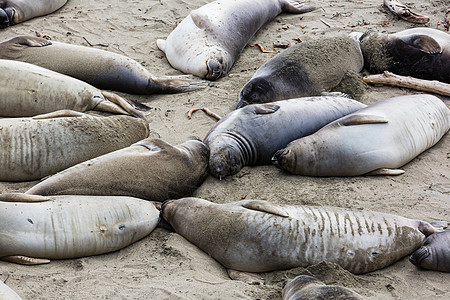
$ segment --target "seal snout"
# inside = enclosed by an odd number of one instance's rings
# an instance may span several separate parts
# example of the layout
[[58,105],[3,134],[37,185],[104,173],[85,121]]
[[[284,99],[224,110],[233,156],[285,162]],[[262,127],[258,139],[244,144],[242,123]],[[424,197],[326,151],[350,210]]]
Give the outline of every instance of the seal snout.
[[222,59],[209,59],[206,64],[207,66],[207,73],[205,77],[205,79],[213,81],[218,79],[224,76],[226,74],[225,73],[222,66]]
[[10,19],[8,14],[7,11],[0,8],[0,28],[5,28],[9,26],[10,26]]
[[284,149],[280,149],[274,154],[271,160],[272,162],[277,168],[282,169],[282,164],[281,166],[282,161],[282,157],[286,154],[288,150]]
[[410,255],[409,260],[412,264],[419,266],[421,262],[421,261],[429,256],[429,252],[427,248],[428,247],[420,247],[422,248],[417,249],[414,253]]

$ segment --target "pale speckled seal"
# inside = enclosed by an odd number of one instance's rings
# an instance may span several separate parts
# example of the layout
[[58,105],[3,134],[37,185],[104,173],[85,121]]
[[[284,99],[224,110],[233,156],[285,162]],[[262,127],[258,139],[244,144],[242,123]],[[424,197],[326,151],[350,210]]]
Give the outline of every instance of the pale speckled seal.
[[45,15],[53,12],[57,10],[63,6],[68,0],[0,0],[0,28],[4,28],[13,25],[30,19],[36,17]]
[[429,223],[385,213],[331,207],[282,205],[260,200],[246,200],[224,204],[217,204],[198,198],[184,198],[164,202],[162,206],[162,216],[173,228],[178,233],[214,258],[227,268],[248,272],[262,272],[299,267],[304,267],[324,261],[336,263],[352,273],[359,274],[383,268],[410,254],[420,246],[426,236],[440,231]]
[[194,190],[200,186],[207,175],[207,171],[209,152],[207,146],[198,140],[190,140],[177,146],[173,146],[162,140],[148,138],[134,144],[129,147],[112,152],[81,163],[58,173],[42,181],[27,191],[28,194],[45,195],[62,195],[66,194],[93,195],[126,195],[154,201],[161,201],[183,197],[191,195]]
[[436,80],[450,84],[450,35],[440,30],[429,28],[414,28],[401,31],[393,34],[379,33],[369,31],[361,36],[360,41],[365,61],[366,67],[373,73],[381,73],[386,70],[396,74],[431,80]]
[[339,36],[335,37],[310,40],[295,45],[278,54],[259,68],[250,80],[245,84],[240,93],[237,108],[250,104],[264,103],[293,98],[318,95],[330,90],[338,85],[349,71],[359,73],[363,67],[363,57],[357,41],[349,36]]
[[0,181],[27,181],[39,179],[57,172],[84,161],[130,145],[148,136],[149,130],[148,123],[141,119],[128,116],[119,116],[97,117],[79,113],[80,117],[73,117],[66,112],[58,113],[55,117],[43,115],[36,118],[0,118],[0,175]]
[[207,86],[204,81],[187,75],[175,76],[156,77],[135,60],[125,56],[91,47],[86,47],[51,41],[41,38],[26,36],[20,36],[0,43],[0,59],[17,60],[37,65],[81,80],[101,89],[111,90],[134,94],[171,93],[190,91]]
[[314,7],[305,6],[298,1],[292,0],[261,0],[257,1],[249,0],[219,0],[207,4],[191,12],[170,34],[166,40],[157,39],[157,45],[165,54],[171,66],[185,73],[192,74],[211,80],[215,80],[226,75],[252,36],[267,22],[282,12],[301,13],[312,11]]
[[312,135],[293,141],[284,149],[279,150],[272,159],[275,165],[294,174],[313,176],[356,176],[368,173],[374,175],[398,175],[405,172],[398,169],[438,142],[450,128],[450,111],[440,99],[434,96],[425,94],[408,95],[385,99],[335,121],[327,125]]
[[427,237],[420,248],[415,251],[410,257],[409,259],[413,264],[425,269],[436,270],[434,271],[450,272],[450,230],[446,230],[446,231],[435,233]]
[[313,277],[306,275],[300,275],[289,281],[284,285],[282,292],[282,300],[324,300],[328,299],[339,300],[360,300],[365,299],[360,295],[351,289],[341,286],[331,285],[327,285],[321,281]]
[[86,196],[70,195],[46,197],[22,194],[2,194],[0,198],[0,210],[2,217],[0,224],[0,259],[22,264],[31,264],[48,263],[50,259],[68,259],[101,254],[119,250],[150,234],[159,222],[159,211],[152,202],[130,197],[120,196]]
[[243,167],[249,165],[259,165],[270,164],[273,154],[278,150],[284,147],[291,141],[311,134],[327,124],[341,117],[366,107],[366,105],[347,98],[318,96],[285,100],[271,103],[250,105],[231,112],[221,119],[207,134],[204,141],[210,148],[209,171],[212,175],[220,179],[227,176],[235,174]]

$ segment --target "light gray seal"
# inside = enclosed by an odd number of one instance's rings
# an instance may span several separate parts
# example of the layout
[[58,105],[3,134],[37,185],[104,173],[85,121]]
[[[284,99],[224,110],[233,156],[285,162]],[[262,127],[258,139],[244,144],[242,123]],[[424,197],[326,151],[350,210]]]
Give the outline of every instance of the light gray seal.
[[161,201],[188,196],[202,184],[207,174],[209,151],[205,144],[197,140],[190,140],[177,146],[173,146],[163,140],[147,138],[130,146],[81,163],[58,173],[42,181],[30,189],[25,193],[40,195],[62,195],[66,194],[89,195],[125,195],[155,201]]
[[4,28],[36,17],[46,15],[55,11],[62,7],[68,0],[0,0],[0,28]]
[[415,251],[409,258],[410,262],[422,268],[450,273],[450,230],[446,230],[446,231],[435,233],[427,237],[420,248]]
[[245,272],[266,272],[297,267],[304,267],[324,261],[335,263],[354,274],[361,274],[383,268],[410,254],[421,245],[425,237],[440,230],[427,222],[409,219],[399,216],[385,213],[320,206],[282,205],[260,200],[246,200],[224,204],[217,204],[198,198],[184,198],[164,202],[162,206],[162,216],[173,228],[178,233],[211,256],[227,268]]
[[282,292],[282,300],[356,300],[363,300],[363,297],[351,289],[341,286],[331,285],[327,285],[321,281],[313,277],[305,275],[300,275],[289,281],[284,285]]
[[287,147],[276,152],[272,160],[276,166],[294,174],[313,176],[356,176],[365,174],[374,175],[395,175],[404,174],[403,170],[398,169],[435,144],[443,137],[450,128],[450,111],[440,99],[432,95],[420,94],[395,97],[379,101],[365,108],[337,120],[327,125],[312,135],[291,142]]
[[314,7],[306,6],[295,0],[218,0],[207,4],[191,12],[170,34],[166,40],[157,39],[157,45],[165,54],[172,67],[188,74],[192,74],[210,80],[215,80],[226,75],[248,42],[264,24],[282,12],[297,13],[303,13],[311,11]]
[[264,103],[293,98],[319,95],[330,90],[338,85],[349,71],[357,73],[361,71],[364,65],[363,58],[358,42],[350,36],[338,36],[334,37],[310,40],[294,45],[275,56],[260,67],[242,89],[236,107],[239,108],[249,104]]
[[327,124],[341,117],[366,107],[366,105],[347,98],[318,96],[285,100],[271,103],[250,105],[231,112],[224,117],[209,131],[204,140],[205,144],[210,147],[209,171],[212,175],[220,179],[227,176],[235,174],[245,166],[271,164],[271,159],[275,152],[294,140],[311,134]]
[[400,75],[409,76],[429,80],[436,80],[450,84],[450,35],[440,30],[429,28],[412,28],[395,33],[389,34],[370,31],[362,35],[360,39],[361,47],[365,60],[366,67],[373,73],[381,73],[388,71]]
[[26,36],[20,36],[0,43],[0,58],[25,62],[40,66],[56,72],[76,78],[103,90],[110,90],[134,94],[172,93],[192,91],[206,86],[205,81],[186,75],[156,77],[135,60],[125,56],[92,47],[87,47],[46,40],[42,38]]

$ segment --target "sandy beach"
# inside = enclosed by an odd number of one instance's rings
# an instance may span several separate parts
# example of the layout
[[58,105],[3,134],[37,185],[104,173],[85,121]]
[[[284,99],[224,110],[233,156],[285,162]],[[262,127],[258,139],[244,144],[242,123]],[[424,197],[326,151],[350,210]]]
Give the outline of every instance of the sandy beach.
[[[312,275],[328,284],[339,284],[353,289],[368,299],[450,299],[450,274],[418,269],[405,258],[387,268],[363,275],[354,275],[333,264],[324,263],[308,267],[262,274],[266,281],[266,285],[251,285],[230,279],[224,267],[179,235],[158,227],[149,236],[118,252],[92,257],[55,261],[46,265],[26,266],[0,261],[0,274],[6,272],[10,275],[5,283],[25,299],[281,299],[281,281],[302,274]],[[220,181],[210,176],[193,195],[218,203],[224,203],[243,199],[262,199],[277,203],[312,205],[327,205],[385,212],[425,221],[450,220],[450,140],[448,132],[440,142],[403,167],[405,174],[398,176],[373,176],[320,178],[290,175],[272,166],[245,167],[237,174]],[[94,47],[128,56],[136,60],[157,76],[182,74],[170,66],[163,53],[156,47],[156,38],[166,38],[176,25],[193,10],[209,2],[205,0],[165,0],[101,1],[69,0],[67,4],[55,13],[0,30],[0,41],[20,35],[47,36],[56,41]],[[411,0],[405,3],[415,11],[430,17],[430,22],[424,25],[413,24],[396,18],[383,5],[381,0],[333,0],[329,1],[307,0],[308,4],[318,7],[315,11],[300,15],[282,14],[264,26],[248,44],[259,43],[269,50],[274,42],[288,42],[292,44],[311,39],[372,29],[389,33],[420,26],[445,30],[442,24],[449,5],[448,0],[419,1]],[[145,114],[150,124],[150,137],[159,137],[173,144],[179,144],[194,136],[203,139],[216,120],[198,111],[191,120],[187,120],[187,112],[194,107],[206,107],[222,116],[233,110],[240,90],[258,68],[276,54],[262,52],[257,48],[247,46],[227,76],[211,84],[206,89],[180,94],[164,94],[143,96],[119,94],[129,99],[144,103],[153,109]],[[356,99],[366,104],[394,96],[419,93],[409,89],[381,86],[367,86],[359,80],[337,89],[343,91],[353,90]],[[0,181],[0,193],[25,191],[37,182],[8,183]]]

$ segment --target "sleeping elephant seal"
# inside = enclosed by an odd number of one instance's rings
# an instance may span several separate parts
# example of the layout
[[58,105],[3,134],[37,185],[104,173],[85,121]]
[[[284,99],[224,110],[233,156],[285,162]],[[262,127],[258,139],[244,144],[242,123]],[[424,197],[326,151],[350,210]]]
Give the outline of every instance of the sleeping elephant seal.
[[383,268],[410,254],[420,246],[426,236],[438,232],[439,229],[426,222],[406,218],[390,214],[333,207],[280,205],[260,200],[247,200],[223,204],[217,204],[198,198],[184,198],[164,202],[162,206],[162,216],[172,226],[175,231],[214,258],[227,268],[245,272],[266,272],[297,267],[304,267],[324,261],[332,262],[355,274],[360,274]]
[[45,15],[53,12],[57,10],[63,6],[68,0],[0,0],[0,28],[4,28],[36,17]]
[[0,118],[0,175],[0,181],[27,181],[36,180],[52,174],[84,161],[130,145],[148,136],[149,131],[148,122],[137,118],[126,116],[119,116],[97,117],[79,113],[79,117],[74,117],[68,112],[57,112],[53,114],[38,116],[38,118]]
[[69,76],[65,75],[28,63],[16,61],[0,59],[0,81],[3,85],[0,89],[0,117],[25,117],[48,113],[59,110],[73,110],[81,112],[92,110],[102,111],[119,114],[129,114],[144,119],[145,117],[143,113],[137,110],[123,98],[113,93],[100,90],[84,82]]
[[367,106],[351,99],[340,97],[329,97],[321,96],[292,99],[271,103],[250,105],[231,112],[221,119],[208,133],[203,142],[210,147],[209,171],[212,175],[220,179],[227,176],[235,174],[243,167],[249,165],[259,165],[270,164],[273,154],[278,150],[284,147],[291,141],[311,134],[327,124],[341,117]]
[[157,39],[157,45],[165,54],[171,66],[185,73],[192,74],[210,80],[215,80],[226,75],[248,42],[259,29],[264,24],[282,12],[297,13],[303,13],[311,11],[314,7],[305,6],[298,1],[292,0],[219,0],[207,4],[191,12],[170,34],[166,40]]
[[360,39],[361,47],[364,56],[366,67],[373,73],[381,73],[386,70],[396,74],[431,80],[436,80],[450,84],[450,35],[440,30],[429,28],[413,28],[390,34],[371,32],[370,31],[362,35]]
[[412,254],[409,259],[413,264],[425,269],[436,270],[434,271],[450,272],[450,230],[441,232],[435,233],[426,238],[421,247]]
[[50,259],[63,259],[76,258],[107,253],[121,249],[150,234],[159,222],[159,211],[152,202],[130,197],[120,196],[83,196],[69,195],[49,197],[21,194],[13,194],[11,198],[8,194],[2,194],[0,198],[0,210],[2,214],[2,222],[0,222],[0,259],[22,264],[33,264],[48,263]]
[[440,99],[434,96],[425,94],[401,96],[387,99],[378,102],[356,112],[330,123],[312,135],[293,141],[284,149],[277,151],[272,160],[275,165],[294,174],[313,176],[356,176],[365,174],[372,175],[398,175],[405,172],[398,169],[438,142],[450,128],[450,111]]
[[39,195],[62,195],[66,194],[89,195],[126,195],[154,201],[161,201],[188,196],[201,185],[207,174],[208,158],[209,152],[207,146],[198,140],[191,140],[177,146],[173,146],[162,140],[147,138],[130,146],[81,163],[56,174],[46,179],[30,189],[25,193]]
[[205,81],[184,75],[180,76],[169,76],[157,78],[136,61],[125,56],[91,47],[86,47],[51,41],[41,38],[25,36],[20,36],[0,43],[0,59],[5,59],[21,61],[37,65],[81,80],[101,89],[111,90],[133,94],[171,93],[191,91],[206,86]]
[[363,297],[350,289],[342,286],[328,285],[313,277],[306,275],[300,275],[291,280],[288,281],[283,288],[282,293],[282,300],[323,300],[327,299],[340,300],[363,300]]
[[299,97],[319,95],[323,92],[329,91],[341,82],[347,72],[352,71],[358,73],[363,69],[363,57],[357,41],[349,36],[332,37],[306,41],[291,47],[278,54],[259,68],[250,80],[245,84],[240,93],[238,102],[236,107],[239,108],[249,104],[264,103]]

